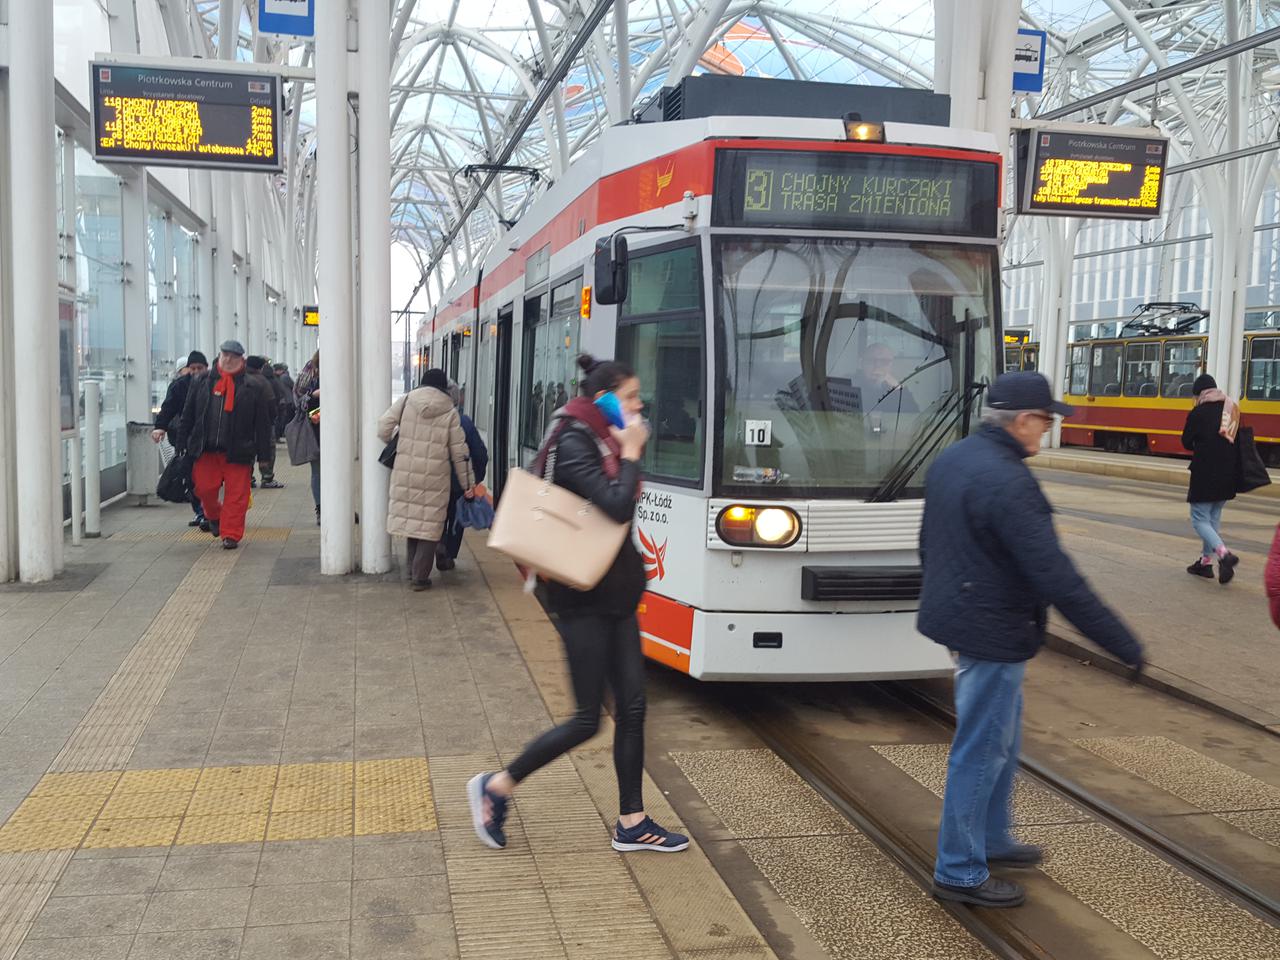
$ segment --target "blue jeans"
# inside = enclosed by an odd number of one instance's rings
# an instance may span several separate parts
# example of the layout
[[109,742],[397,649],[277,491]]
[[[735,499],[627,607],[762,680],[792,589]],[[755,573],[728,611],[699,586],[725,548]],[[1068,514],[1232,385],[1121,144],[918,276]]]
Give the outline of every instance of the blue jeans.
[[1221,517],[1226,501],[1220,502],[1203,502],[1190,504],[1191,525],[1202,540],[1202,556],[1213,556],[1218,548],[1223,547],[1223,541],[1220,535]]
[[320,508],[321,483],[320,464],[317,460],[310,462],[311,478],[311,489],[316,508]]
[[987,856],[1005,852],[1015,842],[1010,834],[1012,791],[1021,742],[1022,683],[1026,662],[999,662],[958,655],[955,678],[956,730],[951,749],[939,834],[934,879],[943,884],[967,887],[980,886],[989,876]]

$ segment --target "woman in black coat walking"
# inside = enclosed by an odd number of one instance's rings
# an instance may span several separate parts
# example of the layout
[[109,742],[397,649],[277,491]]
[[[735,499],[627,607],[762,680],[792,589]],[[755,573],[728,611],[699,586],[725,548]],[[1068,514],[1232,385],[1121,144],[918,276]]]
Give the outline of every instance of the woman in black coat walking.
[[1220,534],[1221,516],[1225,504],[1236,496],[1238,476],[1238,454],[1235,443],[1239,422],[1239,406],[1220,389],[1212,376],[1203,373],[1192,385],[1197,404],[1188,415],[1181,438],[1183,447],[1192,451],[1188,500],[1192,525],[1202,541],[1201,557],[1187,568],[1188,574],[1213,579],[1213,560],[1218,559],[1220,583],[1227,584],[1233,577],[1239,558],[1227,549]]

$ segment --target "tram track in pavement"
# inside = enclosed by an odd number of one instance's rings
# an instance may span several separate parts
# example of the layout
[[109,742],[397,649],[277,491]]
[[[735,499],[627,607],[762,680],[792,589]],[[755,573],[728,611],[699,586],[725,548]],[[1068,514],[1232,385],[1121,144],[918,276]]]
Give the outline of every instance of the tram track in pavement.
[[[798,727],[778,722],[779,712],[767,709],[768,699],[752,698],[750,705],[735,696],[730,706],[763,743],[926,892],[932,887],[934,851],[894,817],[894,811],[867,797],[822,742]],[[1024,753],[1019,762],[1022,776],[1159,859],[1180,873],[1267,924],[1280,929],[1280,901],[1236,874],[1231,868],[1171,837],[1153,825],[1101,797],[1078,782]],[[995,956],[1011,960],[1047,960],[1073,955],[1020,922],[1018,909],[979,908],[940,900],[940,906]],[[888,700],[941,729],[949,740],[956,719],[949,703],[926,685],[905,680],[869,684]]]

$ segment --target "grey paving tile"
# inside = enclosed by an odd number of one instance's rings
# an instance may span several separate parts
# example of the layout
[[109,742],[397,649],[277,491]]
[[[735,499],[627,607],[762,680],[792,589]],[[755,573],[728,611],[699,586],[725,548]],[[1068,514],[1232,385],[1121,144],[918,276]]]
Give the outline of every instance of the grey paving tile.
[[[73,860],[101,860],[147,858],[162,858],[170,853],[170,849],[162,846],[152,847],[116,848],[87,849],[83,848],[76,851],[73,856]],[[194,848],[176,848],[180,849],[196,849]]]
[[[317,923],[255,927],[246,929],[240,952],[240,960],[348,960],[350,953],[350,924],[346,922]],[[419,957],[433,957],[430,953]]]
[[72,860],[64,870],[53,892],[54,897],[99,895],[106,891],[118,894],[144,894],[153,891],[166,861],[158,857],[137,857],[122,859],[94,860]]
[[353,862],[352,841],[348,839],[268,843],[263,849],[256,882],[261,885],[312,883],[328,881],[351,881]]
[[354,880],[415,877],[446,873],[442,843],[437,837],[427,840],[414,840],[394,842],[356,842],[354,849]]
[[284,730],[270,731],[235,731],[216,734],[210,744],[206,761],[207,765],[261,764],[278,762],[284,735]]
[[139,928],[140,932],[217,929],[243,926],[248,913],[252,889],[247,886],[216,889],[188,890],[157,892],[151,898]]
[[280,730],[285,727],[288,711],[286,706],[272,707],[238,708],[229,703],[224,709],[218,722],[218,735],[240,731],[271,731]]
[[103,895],[55,898],[47,901],[28,936],[29,940],[110,936],[135,933],[148,903],[145,895]]
[[386,917],[354,921],[351,926],[350,960],[455,960],[459,955],[451,914]]
[[15,960],[126,960],[134,937],[130,935],[123,936],[83,937],[43,940],[27,940],[16,954]]
[[139,934],[133,944],[132,950],[128,953],[129,960],[235,960],[239,955],[243,929],[234,929],[187,931],[170,931]]
[[355,730],[355,751],[356,759],[368,759],[419,756],[426,752],[422,726],[420,722],[382,725],[356,725]]
[[447,877],[439,874],[408,878],[391,878],[355,881],[352,892],[352,919],[368,919],[378,917],[412,915],[451,912],[451,903]]
[[254,891],[247,922],[248,926],[309,923],[350,920],[351,914],[352,884],[348,881],[259,886]]
[[286,728],[281,754],[281,761],[286,763],[305,762],[346,761],[354,758],[354,732],[351,726],[331,727],[291,727]]
[[156,887],[157,890],[202,890],[226,887],[251,886],[257,877],[260,855],[258,850],[250,852],[224,853],[212,855],[171,856],[165,862]]

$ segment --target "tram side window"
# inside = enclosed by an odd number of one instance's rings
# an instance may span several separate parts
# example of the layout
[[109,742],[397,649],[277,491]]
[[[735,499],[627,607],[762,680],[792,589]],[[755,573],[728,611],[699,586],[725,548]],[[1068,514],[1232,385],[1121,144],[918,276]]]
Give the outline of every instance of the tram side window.
[[[563,406],[577,391],[577,369],[575,360],[578,352],[580,326],[579,307],[582,279],[578,277],[553,289],[549,316],[543,307],[534,315],[529,309],[532,301],[526,301],[523,382],[523,393],[525,398],[522,442],[525,447],[536,449],[540,444],[555,410]],[[537,300],[545,301],[545,295]]]
[[1280,400],[1280,351],[1276,350],[1277,340],[1271,337],[1255,337],[1250,342],[1250,348],[1246,394],[1246,398],[1252,400]]
[[1204,351],[1204,341],[1174,341],[1165,343],[1162,386],[1161,396],[1177,398],[1190,398],[1192,394],[1192,385],[1202,366]]
[[645,412],[653,432],[641,465],[647,475],[697,483],[702,479],[705,420],[704,412],[705,380],[704,324],[700,301],[699,251],[693,244],[633,257],[630,263],[630,293],[618,331],[616,357],[632,367],[640,379]]
[[1125,360],[1123,394],[1128,397],[1154,397],[1158,395],[1161,345],[1159,342],[1128,343],[1125,348]]
[[1067,373],[1068,393],[1077,397],[1086,395],[1088,387],[1089,361],[1089,346],[1071,346],[1069,350],[1069,356]]
[[1094,347],[1089,388],[1089,396],[1120,396],[1124,346],[1120,344],[1106,344]]

